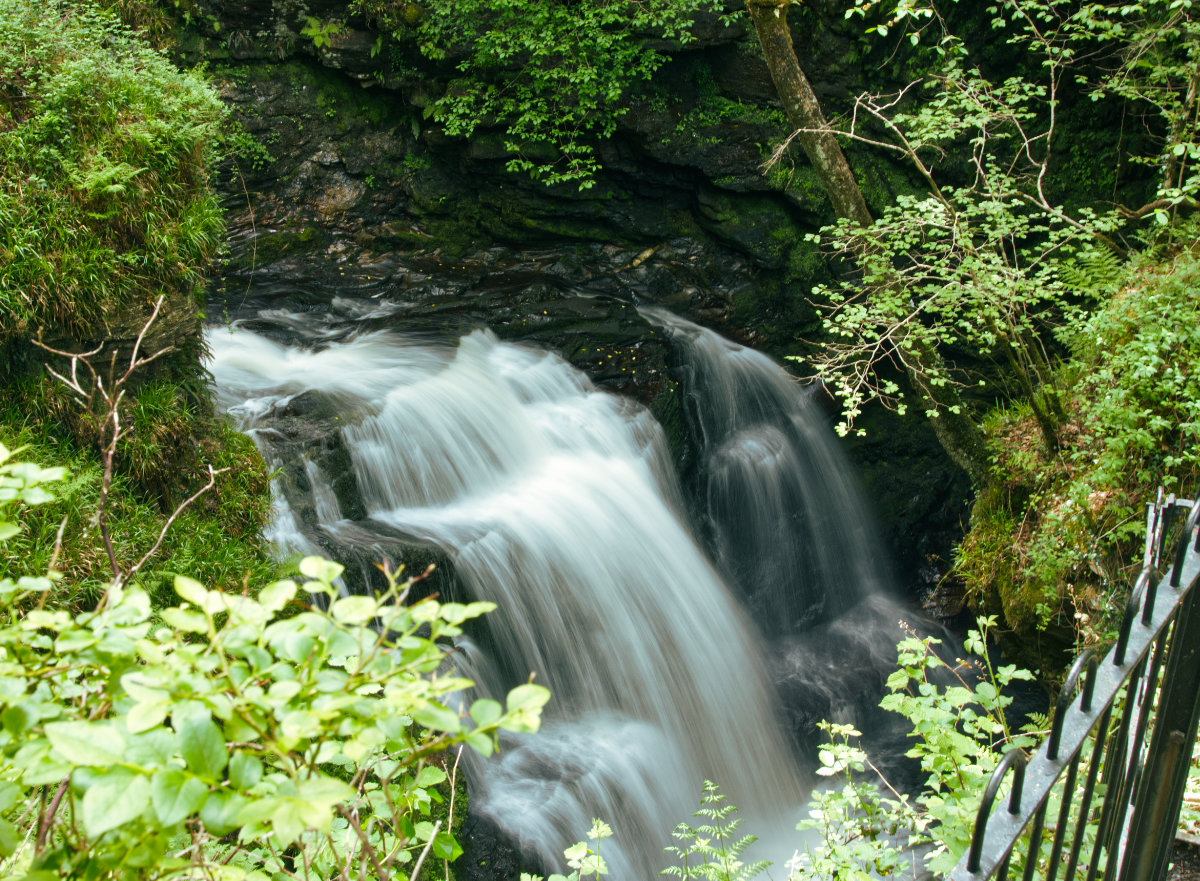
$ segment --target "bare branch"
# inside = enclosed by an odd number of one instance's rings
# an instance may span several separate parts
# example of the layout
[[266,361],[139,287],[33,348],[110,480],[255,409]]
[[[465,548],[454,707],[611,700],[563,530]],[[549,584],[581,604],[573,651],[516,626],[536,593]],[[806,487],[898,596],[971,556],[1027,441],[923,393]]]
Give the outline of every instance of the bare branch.
[[377,878],[381,881],[387,881],[391,877],[386,868],[380,865],[375,849],[371,844],[367,836],[360,826],[357,815],[357,811],[349,809],[343,805],[337,805],[337,813],[344,818],[355,832],[362,844],[363,850],[375,870]]
[[40,854],[46,846],[56,813],[67,790],[70,780],[69,775],[60,782],[50,803],[44,812],[39,816],[37,836],[35,842],[35,854]]
[[214,487],[216,476],[229,470],[229,468],[213,469],[210,464],[208,468],[209,478],[207,483],[180,504],[172,513],[162,527],[154,544],[138,562],[130,570],[124,577],[118,577],[118,583],[130,580],[157,551],[175,520],[192,504],[208,491]]
[[411,874],[409,881],[416,881],[422,866],[431,848],[435,838],[441,826],[441,820],[438,820],[434,825],[429,838],[420,854]]
[[[447,823],[448,827],[453,828],[457,775],[458,768],[461,758],[464,746],[460,745],[457,750],[454,763],[452,768],[450,780],[450,802]],[[444,863],[446,881],[450,881],[450,873],[449,862],[447,859]]]

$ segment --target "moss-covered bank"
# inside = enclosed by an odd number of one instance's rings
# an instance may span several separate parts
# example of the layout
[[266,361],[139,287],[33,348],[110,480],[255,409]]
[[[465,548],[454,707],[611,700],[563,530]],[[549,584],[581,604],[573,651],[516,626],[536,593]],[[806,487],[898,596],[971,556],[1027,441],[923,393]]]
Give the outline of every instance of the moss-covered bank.
[[[226,136],[227,111],[201,74],[182,71],[109,14],[85,2],[51,3],[13,0],[0,7],[0,439],[9,447],[30,444],[37,459],[71,466],[77,475],[56,506],[39,511],[31,533],[8,544],[0,572],[27,571],[31,560],[45,566],[61,517],[67,519],[58,567],[85,593],[111,575],[110,561],[94,559],[95,504],[99,493],[100,452],[112,438],[114,421],[104,397],[124,392],[116,414],[121,433],[114,461],[116,479],[108,512],[119,563],[130,565],[151,547],[169,512],[203,484],[210,468],[223,471],[213,492],[186,512],[150,566],[187,572],[215,583],[237,584],[248,571],[261,577],[267,564],[257,536],[269,506],[265,470],[252,448],[212,414],[201,358],[201,293],[207,270],[223,239],[225,223],[210,177]],[[69,391],[45,366],[66,374],[71,362],[36,345],[73,353],[89,352],[96,379],[83,370],[82,394]],[[121,381],[135,349],[153,360]]]
[[1113,640],[1130,589],[1141,566],[1145,503],[1154,499],[1160,485],[1169,493],[1194,494],[1200,481],[1200,341],[1200,256],[1193,227],[1185,236],[1188,245],[1147,252],[1125,268],[1095,271],[1091,293],[1099,307],[1070,334],[1070,356],[1062,364],[1059,386],[1068,389],[1058,451],[1048,451],[1029,405],[1020,402],[994,411],[987,422],[996,481],[975,500],[969,530],[958,552],[957,570],[966,580],[969,600],[980,610],[1002,615],[1030,664],[1052,670],[1064,660],[1060,652]]

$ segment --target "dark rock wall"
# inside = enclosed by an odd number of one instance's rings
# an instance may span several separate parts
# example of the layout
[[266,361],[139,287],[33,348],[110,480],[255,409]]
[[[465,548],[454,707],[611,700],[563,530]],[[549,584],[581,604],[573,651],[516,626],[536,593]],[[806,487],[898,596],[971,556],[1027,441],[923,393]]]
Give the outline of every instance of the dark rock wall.
[[[271,155],[269,163],[247,151],[222,181],[232,225],[229,261],[210,301],[210,317],[235,317],[268,304],[312,304],[339,292],[404,301],[403,326],[448,336],[480,325],[557,350],[600,384],[650,404],[667,428],[687,481],[693,458],[672,375],[671,352],[632,308],[637,303],[662,303],[776,357],[803,352],[820,331],[807,292],[836,272],[806,237],[833,217],[804,157],[791,154],[767,173],[761,165],[788,132],[752,34],[701,27],[699,41],[674,57],[633,101],[615,137],[599,146],[605,170],[592,188],[548,187],[504,170],[506,156],[499,132],[482,130],[469,143],[448,137],[422,111],[444,89],[448,74],[345,14],[344,3],[211,2],[220,38],[192,36],[182,47],[188,58],[208,60],[241,124]],[[942,576],[968,489],[919,420],[871,414],[867,439],[848,444],[860,465],[903,583],[928,586]],[[815,86],[831,113],[844,106],[870,66],[869,79],[890,76],[850,26],[817,4],[794,16],[797,49],[810,62]],[[870,201],[877,206],[915,185],[902,170],[863,150],[850,156]],[[308,17],[347,25],[319,50],[301,32]]]

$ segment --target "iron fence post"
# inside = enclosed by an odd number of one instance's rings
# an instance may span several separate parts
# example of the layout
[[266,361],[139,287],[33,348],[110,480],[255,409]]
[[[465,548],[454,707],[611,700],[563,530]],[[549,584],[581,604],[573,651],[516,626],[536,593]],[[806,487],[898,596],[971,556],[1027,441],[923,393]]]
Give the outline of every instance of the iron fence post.
[[1165,877],[1170,849],[1175,833],[1186,782],[1188,766],[1200,719],[1200,691],[1195,687],[1200,678],[1200,592],[1192,589],[1181,605],[1173,627],[1169,656],[1159,697],[1154,731],[1148,755],[1153,757],[1138,786],[1120,879],[1124,881],[1157,881]]

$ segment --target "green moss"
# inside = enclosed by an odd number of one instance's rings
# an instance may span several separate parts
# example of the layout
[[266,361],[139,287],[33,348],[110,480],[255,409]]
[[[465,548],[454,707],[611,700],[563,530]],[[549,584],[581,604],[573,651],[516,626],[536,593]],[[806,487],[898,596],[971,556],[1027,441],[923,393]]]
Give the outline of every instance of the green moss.
[[[126,572],[154,547],[172,511],[207,482],[210,468],[218,472],[213,488],[182,510],[139,575],[152,592],[169,598],[168,575],[179,570],[236,589],[247,575],[260,584],[275,572],[257,538],[270,508],[266,471],[253,446],[212,415],[201,362],[197,294],[223,233],[222,214],[209,180],[222,140],[227,111],[201,75],[181,72],[106,13],[88,3],[15,1],[0,5],[0,376],[0,439],[9,447],[29,445],[25,458],[68,466],[74,475],[53,504],[30,510],[23,535],[5,545],[0,571],[7,575],[43,570],[54,556],[73,592],[67,603],[90,607],[113,570],[97,534],[103,469],[99,452],[110,436],[108,412],[97,397],[83,404],[43,370],[43,360],[56,360],[30,343],[37,335],[70,352],[105,346],[92,360],[110,391],[118,386],[107,366],[119,373],[141,331],[145,331],[140,353],[156,357],[124,381],[112,485],[105,508],[117,564]],[[153,325],[146,322],[159,298],[163,304]],[[63,545],[54,550],[61,524]]]
[[250,270],[257,267],[268,266],[290,255],[310,253],[314,250],[319,249],[327,237],[327,233],[315,226],[298,229],[271,230],[261,231],[254,241],[254,249],[248,249],[243,258],[231,264],[232,269]]
[[142,307],[164,289],[194,291],[219,243],[223,226],[219,206],[208,185],[208,168],[215,155],[226,110],[215,93],[198,74],[178,72],[165,57],[126,32],[112,16],[84,3],[51,3],[17,0],[0,6],[0,156],[0,338],[30,335],[40,328],[86,338],[102,336],[109,316]]
[[[210,585],[239,591],[245,583],[262,584],[272,581],[278,571],[258,536],[269,511],[266,469],[251,442],[222,423],[214,423],[198,445],[195,467],[179,481],[192,493],[204,485],[207,466],[224,470],[215,487],[183,511],[168,530],[159,550],[149,559],[138,577],[158,603],[173,602],[171,579],[175,573],[185,573]],[[63,542],[55,563],[71,593],[59,600],[75,608],[93,607],[113,571],[100,539],[97,519],[103,472],[98,455],[63,439],[64,432],[52,426],[31,424],[18,408],[0,406],[0,441],[10,448],[25,447],[20,456],[25,460],[65,465],[71,477],[55,489],[55,502],[29,509],[23,517],[23,532],[4,544],[0,556],[0,578],[45,570],[55,555],[55,536],[63,523]],[[109,529],[118,565],[127,571],[153,547],[170,516],[157,501],[147,499],[128,478],[119,475],[114,479],[107,507]]]
[[1027,635],[1046,629],[1065,631],[1086,644],[1110,640],[1142,557],[1143,503],[1154,498],[1158,484],[1189,496],[1200,482],[1200,383],[1193,366],[1200,361],[1200,306],[1194,294],[1200,283],[1200,260],[1188,250],[1179,254],[1139,259],[1092,314],[1078,320],[1068,337],[1073,345],[1072,358],[1060,368],[1057,384],[1064,391],[1059,450],[1049,454],[1029,404],[1023,403],[992,412],[985,424],[993,457],[993,484],[977,499],[969,531],[959,549],[956,567],[976,608],[1002,613],[1009,629]]

